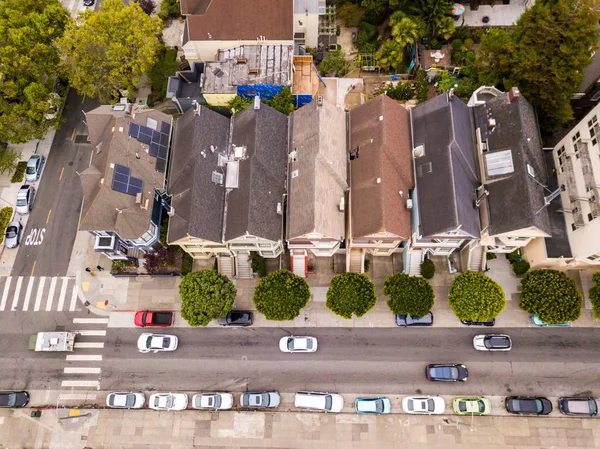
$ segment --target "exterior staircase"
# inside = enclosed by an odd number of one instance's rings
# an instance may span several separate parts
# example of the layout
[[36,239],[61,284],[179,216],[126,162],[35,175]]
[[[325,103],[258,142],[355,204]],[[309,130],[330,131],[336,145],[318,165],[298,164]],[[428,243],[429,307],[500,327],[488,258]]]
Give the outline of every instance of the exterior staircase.
[[475,271],[480,272],[485,270],[486,264],[486,252],[484,247],[477,243],[471,250],[469,256],[468,271]]
[[226,255],[220,255],[217,262],[218,268],[218,272],[223,275],[231,279],[234,278],[234,272],[233,257]]
[[249,253],[238,253],[235,258],[236,272],[236,279],[252,279],[253,275]]
[[360,273],[364,273],[364,254],[362,249],[351,249],[349,256],[348,264],[347,269],[348,272]]
[[408,269],[408,275],[413,276],[421,277],[421,264],[423,260],[423,251],[420,249],[412,249],[409,256]]
[[293,250],[291,256],[291,262],[292,272],[297,275],[305,278],[307,274],[307,268],[308,264],[307,259],[308,259],[306,251]]

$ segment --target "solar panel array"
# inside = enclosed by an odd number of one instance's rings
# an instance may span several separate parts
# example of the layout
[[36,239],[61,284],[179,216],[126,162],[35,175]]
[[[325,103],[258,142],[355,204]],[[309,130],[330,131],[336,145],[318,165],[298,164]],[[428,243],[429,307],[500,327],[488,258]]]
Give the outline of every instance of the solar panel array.
[[131,176],[131,172],[129,167],[121,166],[123,165],[116,164],[114,170],[112,186],[112,189],[119,192],[128,194],[132,195],[136,195],[142,192],[143,180]]
[[149,146],[149,154],[157,159],[155,167],[157,171],[164,173],[166,166],[166,162],[168,142],[171,125],[168,123],[163,121],[161,124],[160,131],[154,130],[146,126],[134,123],[130,123],[129,136],[136,138],[139,141]]

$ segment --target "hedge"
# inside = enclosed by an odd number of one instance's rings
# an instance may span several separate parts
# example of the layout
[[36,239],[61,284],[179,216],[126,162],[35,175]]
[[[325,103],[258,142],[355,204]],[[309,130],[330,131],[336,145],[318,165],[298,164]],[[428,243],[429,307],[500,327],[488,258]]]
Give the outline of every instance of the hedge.
[[600,319],[600,272],[596,272],[592,277],[592,281],[596,284],[589,290],[589,296],[591,304],[592,302],[594,316],[596,319]]
[[454,280],[450,288],[449,297],[449,302],[456,316],[462,320],[486,321],[497,316],[504,308],[506,304],[505,295],[501,287],[495,281],[481,273],[468,271],[457,276]]
[[0,239],[0,244],[2,243],[4,238],[5,232],[4,232],[13,215],[13,208],[8,206],[3,208],[0,211],[0,225],[2,233],[1,232]]
[[26,169],[27,165],[27,161],[21,161],[17,163],[17,165],[16,170],[11,179],[11,183],[19,183],[23,182]]

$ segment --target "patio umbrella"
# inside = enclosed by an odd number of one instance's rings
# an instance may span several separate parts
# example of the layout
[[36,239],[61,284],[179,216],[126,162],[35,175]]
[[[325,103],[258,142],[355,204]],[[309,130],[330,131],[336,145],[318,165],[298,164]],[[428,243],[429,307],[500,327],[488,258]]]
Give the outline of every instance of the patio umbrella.
[[452,14],[456,16],[458,16],[464,14],[465,10],[465,8],[462,4],[458,3],[454,3],[453,6]]

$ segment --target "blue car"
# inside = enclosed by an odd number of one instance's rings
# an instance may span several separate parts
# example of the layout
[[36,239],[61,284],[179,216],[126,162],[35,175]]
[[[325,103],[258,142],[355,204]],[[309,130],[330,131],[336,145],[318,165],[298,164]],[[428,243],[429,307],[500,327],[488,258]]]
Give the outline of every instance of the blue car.
[[566,327],[570,326],[570,322],[566,322],[557,324],[551,324],[543,322],[536,314],[535,314],[531,316],[531,320],[534,325],[544,327]]
[[358,414],[387,414],[391,412],[391,403],[389,399],[382,397],[377,398],[357,398],[355,402],[355,409]]

